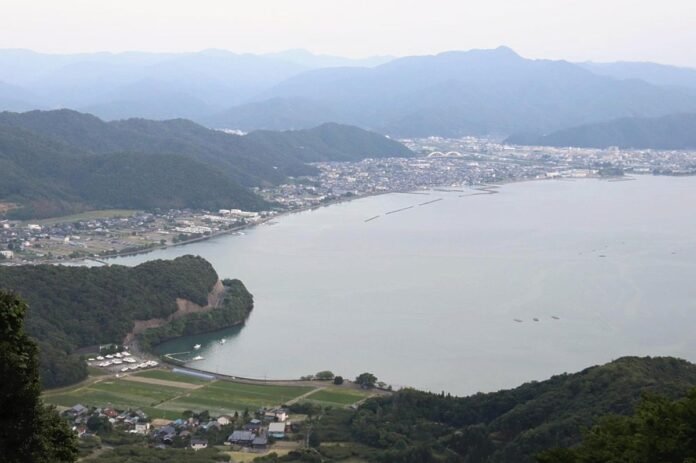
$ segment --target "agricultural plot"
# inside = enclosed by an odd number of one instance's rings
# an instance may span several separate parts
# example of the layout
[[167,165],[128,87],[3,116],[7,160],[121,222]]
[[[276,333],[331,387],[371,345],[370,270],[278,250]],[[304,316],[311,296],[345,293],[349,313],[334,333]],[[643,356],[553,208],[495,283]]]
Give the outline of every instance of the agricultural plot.
[[341,406],[348,406],[358,402],[370,396],[371,392],[352,389],[336,388],[323,388],[305,397],[304,400],[320,404],[320,405]]
[[147,370],[129,375],[144,378],[149,378],[158,380],[169,381],[194,385],[200,385],[211,384],[210,380],[203,379],[183,374],[170,372],[165,370]]
[[161,408],[172,410],[209,410],[211,414],[223,414],[246,409],[253,410],[263,407],[278,406],[311,391],[312,387],[267,385],[257,385],[245,384],[222,381],[217,381],[201,388],[194,390],[183,396],[163,404]]
[[228,414],[261,408],[281,405],[312,391],[313,387],[245,384],[222,381],[208,381],[164,371],[153,370],[141,372],[124,378],[109,378],[73,388],[44,394],[43,400],[47,403],[70,408],[77,404],[100,407],[111,406],[117,409],[139,408],[153,418],[164,418],[171,419],[180,417],[182,412],[187,410],[198,411],[208,410],[213,415]]
[[125,381],[120,379],[115,379],[96,382],[85,386],[55,394],[46,394],[43,399],[48,403],[68,407],[78,404],[97,406],[111,406],[118,409],[153,407],[167,400],[172,399],[185,392],[179,388]]

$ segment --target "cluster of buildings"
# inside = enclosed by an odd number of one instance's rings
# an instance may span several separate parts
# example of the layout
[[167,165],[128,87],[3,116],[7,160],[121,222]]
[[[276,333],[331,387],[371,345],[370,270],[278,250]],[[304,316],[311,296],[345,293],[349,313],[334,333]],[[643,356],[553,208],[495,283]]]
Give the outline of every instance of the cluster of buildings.
[[696,175],[696,151],[668,151],[539,147],[505,145],[492,140],[469,137],[454,139],[430,137],[425,139],[402,140],[419,156],[408,158],[369,159],[358,162],[332,162],[312,164],[320,170],[319,176],[308,183],[290,183],[262,190],[265,198],[291,208],[307,208],[333,200],[385,192],[404,192],[437,187],[466,187],[499,182],[549,178],[578,178],[621,175],[625,173],[662,175]]
[[215,212],[184,209],[154,212],[135,212],[131,215],[120,217],[110,217],[48,222],[27,223],[22,221],[0,220],[0,260],[22,263],[34,261],[59,261],[73,258],[98,257],[146,251],[156,247],[222,232],[256,223],[273,214],[269,212],[262,213],[243,211],[236,209],[225,209]]
[[235,449],[246,449],[250,451],[266,451],[274,441],[283,440],[293,429],[286,409],[259,410],[256,414],[257,418],[242,417],[237,414],[212,417],[206,412],[174,420],[150,419],[142,410],[131,410],[123,411],[110,407],[88,407],[78,404],[62,412],[62,417],[68,421],[72,429],[80,438],[100,435],[102,433],[115,431],[142,435],[147,437],[150,445],[162,448],[171,447],[189,447],[195,450],[203,449],[213,445],[228,445]]
[[141,369],[146,369],[156,367],[160,364],[156,361],[152,360],[146,360],[140,361],[128,352],[124,351],[113,354],[108,354],[104,356],[99,355],[99,356],[88,358],[88,365],[103,368],[110,368],[122,372],[135,371]]
[[[384,192],[404,192],[437,187],[463,187],[508,181],[560,177],[583,177],[620,175],[624,173],[666,175],[696,175],[696,151],[671,151],[511,146],[483,138],[467,137],[455,139],[430,137],[422,139],[401,140],[418,155],[408,158],[368,159],[358,162],[337,162],[315,163],[320,173],[316,177],[256,190],[264,199],[275,204],[278,210],[294,210],[314,207],[328,202]],[[221,209],[217,211],[197,211],[184,209],[135,214],[124,217],[107,217],[48,224],[0,221],[0,260],[21,263],[42,260],[57,261],[70,258],[98,257],[144,251],[160,246],[213,235],[261,222],[278,212],[271,211],[258,213],[233,209]]]

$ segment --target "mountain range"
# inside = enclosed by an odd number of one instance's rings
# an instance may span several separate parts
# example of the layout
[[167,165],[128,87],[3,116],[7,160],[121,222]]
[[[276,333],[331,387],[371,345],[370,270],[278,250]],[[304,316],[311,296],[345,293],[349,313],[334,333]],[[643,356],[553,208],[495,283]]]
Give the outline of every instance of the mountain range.
[[696,112],[696,70],[649,63],[574,63],[563,61],[525,59],[506,47],[489,50],[452,51],[433,55],[396,58],[378,57],[359,60],[312,54],[301,49],[265,55],[237,54],[220,50],[176,54],[146,53],[48,55],[22,50],[0,50],[0,107],[9,110],[72,108],[91,113],[109,121],[135,117],[154,119],[187,118],[212,128],[281,130],[309,128],[327,122],[345,123],[399,137],[483,135],[506,136],[521,132],[546,134],[570,127],[628,117],[657,117],[671,114]]
[[610,121],[583,125],[564,129],[542,136],[519,134],[510,137],[504,141],[511,144],[541,146],[603,148],[613,147],[643,149],[676,150],[696,149],[696,114],[674,114],[655,118],[622,118]]
[[0,113],[0,202],[20,205],[11,213],[18,217],[48,217],[93,208],[198,208],[213,209],[225,207],[257,210],[270,207],[248,188],[281,183],[291,177],[314,174],[316,170],[308,162],[358,160],[368,157],[409,156],[414,154],[402,145],[383,136],[357,128],[329,123],[307,130],[280,132],[254,132],[241,136],[208,129],[185,119],[162,121],[135,119],[106,122],[94,116],[69,110]]

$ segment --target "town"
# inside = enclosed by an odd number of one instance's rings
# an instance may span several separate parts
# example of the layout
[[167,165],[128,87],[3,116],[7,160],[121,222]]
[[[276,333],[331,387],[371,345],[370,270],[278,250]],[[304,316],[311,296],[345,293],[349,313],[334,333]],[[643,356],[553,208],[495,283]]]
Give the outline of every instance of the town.
[[507,182],[561,178],[596,178],[629,175],[696,175],[696,151],[670,151],[509,146],[492,140],[470,137],[456,139],[430,138],[400,140],[417,155],[407,158],[366,159],[359,162],[336,162],[314,163],[321,173],[314,177],[305,177],[289,183],[262,189],[256,188],[255,192],[274,205],[273,210],[258,212],[225,209],[214,211],[181,210],[153,211],[96,211],[69,217],[32,221],[0,220],[0,263],[17,264],[36,262],[57,262],[76,259],[97,259],[148,251],[158,247],[171,246],[207,238],[224,233],[243,233],[245,227],[267,223],[280,213],[302,210],[362,196],[394,192],[405,192],[436,188],[468,188]]

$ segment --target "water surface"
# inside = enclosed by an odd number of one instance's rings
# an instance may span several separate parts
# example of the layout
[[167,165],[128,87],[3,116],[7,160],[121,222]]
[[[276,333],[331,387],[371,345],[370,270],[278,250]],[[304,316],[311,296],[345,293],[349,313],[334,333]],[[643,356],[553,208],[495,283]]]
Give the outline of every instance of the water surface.
[[[524,381],[544,379],[554,374],[574,371],[626,355],[674,355],[696,361],[696,218],[692,206],[696,193],[696,178],[640,177],[634,181],[541,181],[505,185],[494,195],[433,191],[428,195],[394,194],[372,197],[279,218],[276,223],[247,230],[244,236],[227,235],[203,242],[115,260],[125,265],[195,253],[211,261],[221,277],[241,278],[255,297],[255,308],[244,328],[178,340],[160,346],[164,352],[190,351],[195,343],[204,344],[198,353],[206,359],[191,364],[200,368],[248,377],[293,378],[327,369],[350,378],[367,370],[388,383],[463,394],[517,386]],[[385,216],[386,212],[410,206],[416,207]],[[440,197],[443,201],[417,206]],[[215,341],[227,337],[224,346]]]

